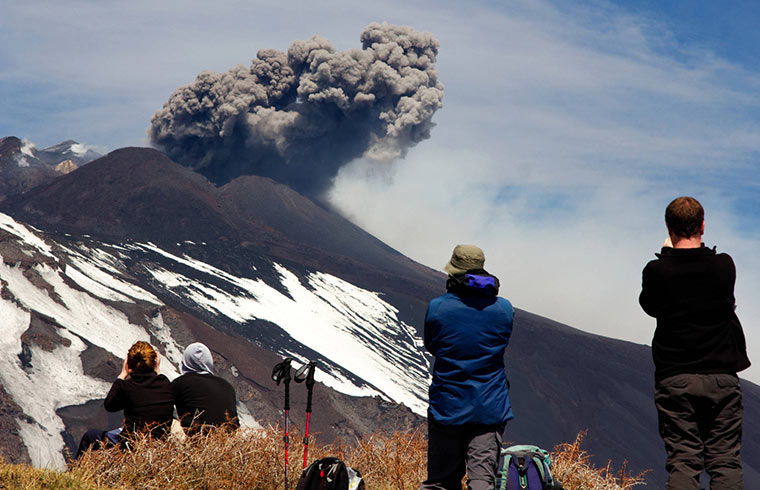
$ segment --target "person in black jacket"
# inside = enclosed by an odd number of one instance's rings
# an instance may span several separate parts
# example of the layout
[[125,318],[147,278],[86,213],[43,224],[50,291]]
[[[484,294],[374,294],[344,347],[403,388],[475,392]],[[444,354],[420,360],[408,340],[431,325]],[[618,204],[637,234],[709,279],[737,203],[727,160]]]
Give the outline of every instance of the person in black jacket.
[[160,373],[160,355],[146,342],[138,341],[130,348],[120,373],[107,394],[104,405],[108,412],[124,411],[124,424],[121,430],[107,432],[94,429],[87,431],[80,442],[76,458],[89,448],[97,449],[105,445],[128,441],[131,436],[138,433],[148,433],[154,437],[163,437],[170,430],[174,409],[174,402],[170,381]]
[[657,319],[652,348],[655,371],[655,404],[658,412],[659,430],[664,441],[667,455],[668,490],[699,490],[699,476],[704,470],[709,474],[711,490],[743,490],[743,479],[740,455],[743,411],[741,390],[737,373],[750,366],[743,331],[735,310],[734,286],[736,273],[733,261],[729,255],[704,246],[702,239],[704,231],[704,211],[699,202],[692,197],[681,197],[672,201],[666,209],[665,219],[669,236],[656,260],[650,261],[643,270],[640,304],[647,314]]
[[228,425],[233,428],[237,428],[239,424],[236,406],[236,397],[235,390],[229,382],[213,373],[214,365],[211,353],[205,344],[197,342],[190,345],[185,349],[181,366],[182,375],[172,381],[172,389],[178,416],[182,426],[188,434],[192,434],[204,427]]

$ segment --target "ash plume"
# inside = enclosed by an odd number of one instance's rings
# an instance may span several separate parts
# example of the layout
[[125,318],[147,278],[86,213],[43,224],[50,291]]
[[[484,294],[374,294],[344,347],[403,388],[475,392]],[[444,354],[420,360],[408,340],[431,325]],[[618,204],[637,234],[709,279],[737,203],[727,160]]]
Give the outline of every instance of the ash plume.
[[224,73],[202,72],[193,83],[175,90],[161,110],[152,117],[149,135],[153,144],[162,149],[173,159],[198,171],[217,184],[222,184],[244,173],[270,177],[310,196],[318,197],[329,188],[341,167],[356,158],[387,162],[404,156],[410,147],[429,137],[434,113],[442,104],[443,90],[435,66],[439,43],[433,35],[404,26],[372,23],[359,35],[363,48],[337,52],[327,39],[317,36],[305,41],[294,41],[287,53],[270,49],[260,50],[249,68],[239,65]]

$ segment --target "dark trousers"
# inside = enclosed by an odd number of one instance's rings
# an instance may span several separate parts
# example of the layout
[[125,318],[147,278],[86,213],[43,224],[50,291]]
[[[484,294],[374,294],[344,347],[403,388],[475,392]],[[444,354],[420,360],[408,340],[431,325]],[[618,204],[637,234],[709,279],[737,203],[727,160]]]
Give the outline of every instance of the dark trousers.
[[494,478],[504,425],[469,425],[447,426],[428,419],[428,479],[422,483],[422,490],[461,490],[461,479],[467,474],[467,485],[470,490],[493,490]]
[[101,449],[107,441],[106,431],[95,429],[89,429],[83,436],[80,442],[75,459],[79,459],[83,453],[87,451],[88,449],[97,450]]
[[669,474],[666,490],[699,490],[699,475],[705,470],[710,477],[710,490],[740,490],[744,488],[740,455],[743,408],[738,376],[729,374],[679,374],[660,380],[655,386],[655,403],[658,413],[659,430],[664,442],[667,455],[666,468]]

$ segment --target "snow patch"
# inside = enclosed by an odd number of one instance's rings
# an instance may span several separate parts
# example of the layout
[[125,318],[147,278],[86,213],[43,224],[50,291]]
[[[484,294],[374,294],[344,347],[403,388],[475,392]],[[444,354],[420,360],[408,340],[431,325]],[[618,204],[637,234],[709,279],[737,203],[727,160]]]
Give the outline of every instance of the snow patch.
[[75,282],[90,293],[95,295],[103,299],[119,302],[134,303],[130,298],[121,294],[107,286],[93,279],[76,268],[72,266],[68,266],[64,268],[64,273]]
[[7,300],[0,300],[0,315],[3,319],[3,335],[0,339],[0,379],[6,391],[10,393],[25,415],[33,420],[17,419],[19,430],[33,464],[38,467],[51,467],[60,468],[64,466],[63,454],[64,442],[60,434],[65,427],[54,410],[67,405],[80,404],[94,398],[103,397],[109,386],[104,382],[84,375],[79,355],[86,347],[79,338],[61,329],[58,333],[72,341],[70,347],[57,347],[50,353],[36,346],[31,345],[31,367],[24,371],[18,359],[18,354],[21,350],[21,336],[29,327],[30,313]]
[[139,300],[158,305],[161,304],[160,300],[147,291],[120,278],[125,267],[119,259],[101,250],[80,246],[86,253],[81,253],[62,246],[69,257],[70,267],[66,267],[65,274],[86,290],[104,299],[129,303]]
[[11,217],[0,212],[0,229],[12,234],[19,238],[19,240],[35,248],[41,253],[49,257],[54,258],[51,247],[34,233],[26,226],[17,222]]
[[248,409],[242,402],[238,402],[237,406],[238,418],[240,425],[243,427],[255,429],[262,429],[263,427],[257,422]]
[[[322,357],[356,375],[367,383],[361,385],[347,379],[334,370],[318,370],[316,379],[340,392],[355,396],[380,396],[406,405],[417,413],[424,414],[427,408],[428,362],[421,350],[422,341],[413,334],[414,330],[399,320],[395,308],[381,299],[379,294],[362,289],[330,274],[315,273],[308,276],[308,285],[303,285],[297,276],[279,264],[274,265],[290,297],[271,287],[261,280],[237,277],[186,255],[178,256],[149,243],[135,246],[158,253],[176,262],[228,283],[239,294],[232,294],[215,285],[198,281],[161,267],[150,269],[150,274],[170,292],[185,301],[189,300],[215,315],[221,315],[241,324],[254,320],[266,320],[279,326],[295,340],[319,353]],[[284,353],[296,358],[295,353]]]
[[150,319],[151,331],[161,344],[165,354],[160,364],[160,372],[166,376],[169,380],[173,380],[180,375],[178,368],[182,361],[184,348],[179,345],[172,337],[169,329],[164,323],[161,313],[159,312],[156,317]]

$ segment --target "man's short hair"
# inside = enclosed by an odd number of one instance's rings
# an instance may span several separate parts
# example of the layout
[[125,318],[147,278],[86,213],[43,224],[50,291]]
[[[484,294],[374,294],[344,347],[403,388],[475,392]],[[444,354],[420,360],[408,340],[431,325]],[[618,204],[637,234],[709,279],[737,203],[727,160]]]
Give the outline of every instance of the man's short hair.
[[704,210],[700,203],[692,197],[686,196],[676,198],[667,206],[665,214],[665,220],[667,225],[672,233],[679,237],[686,238],[690,238],[699,234],[704,218]]

